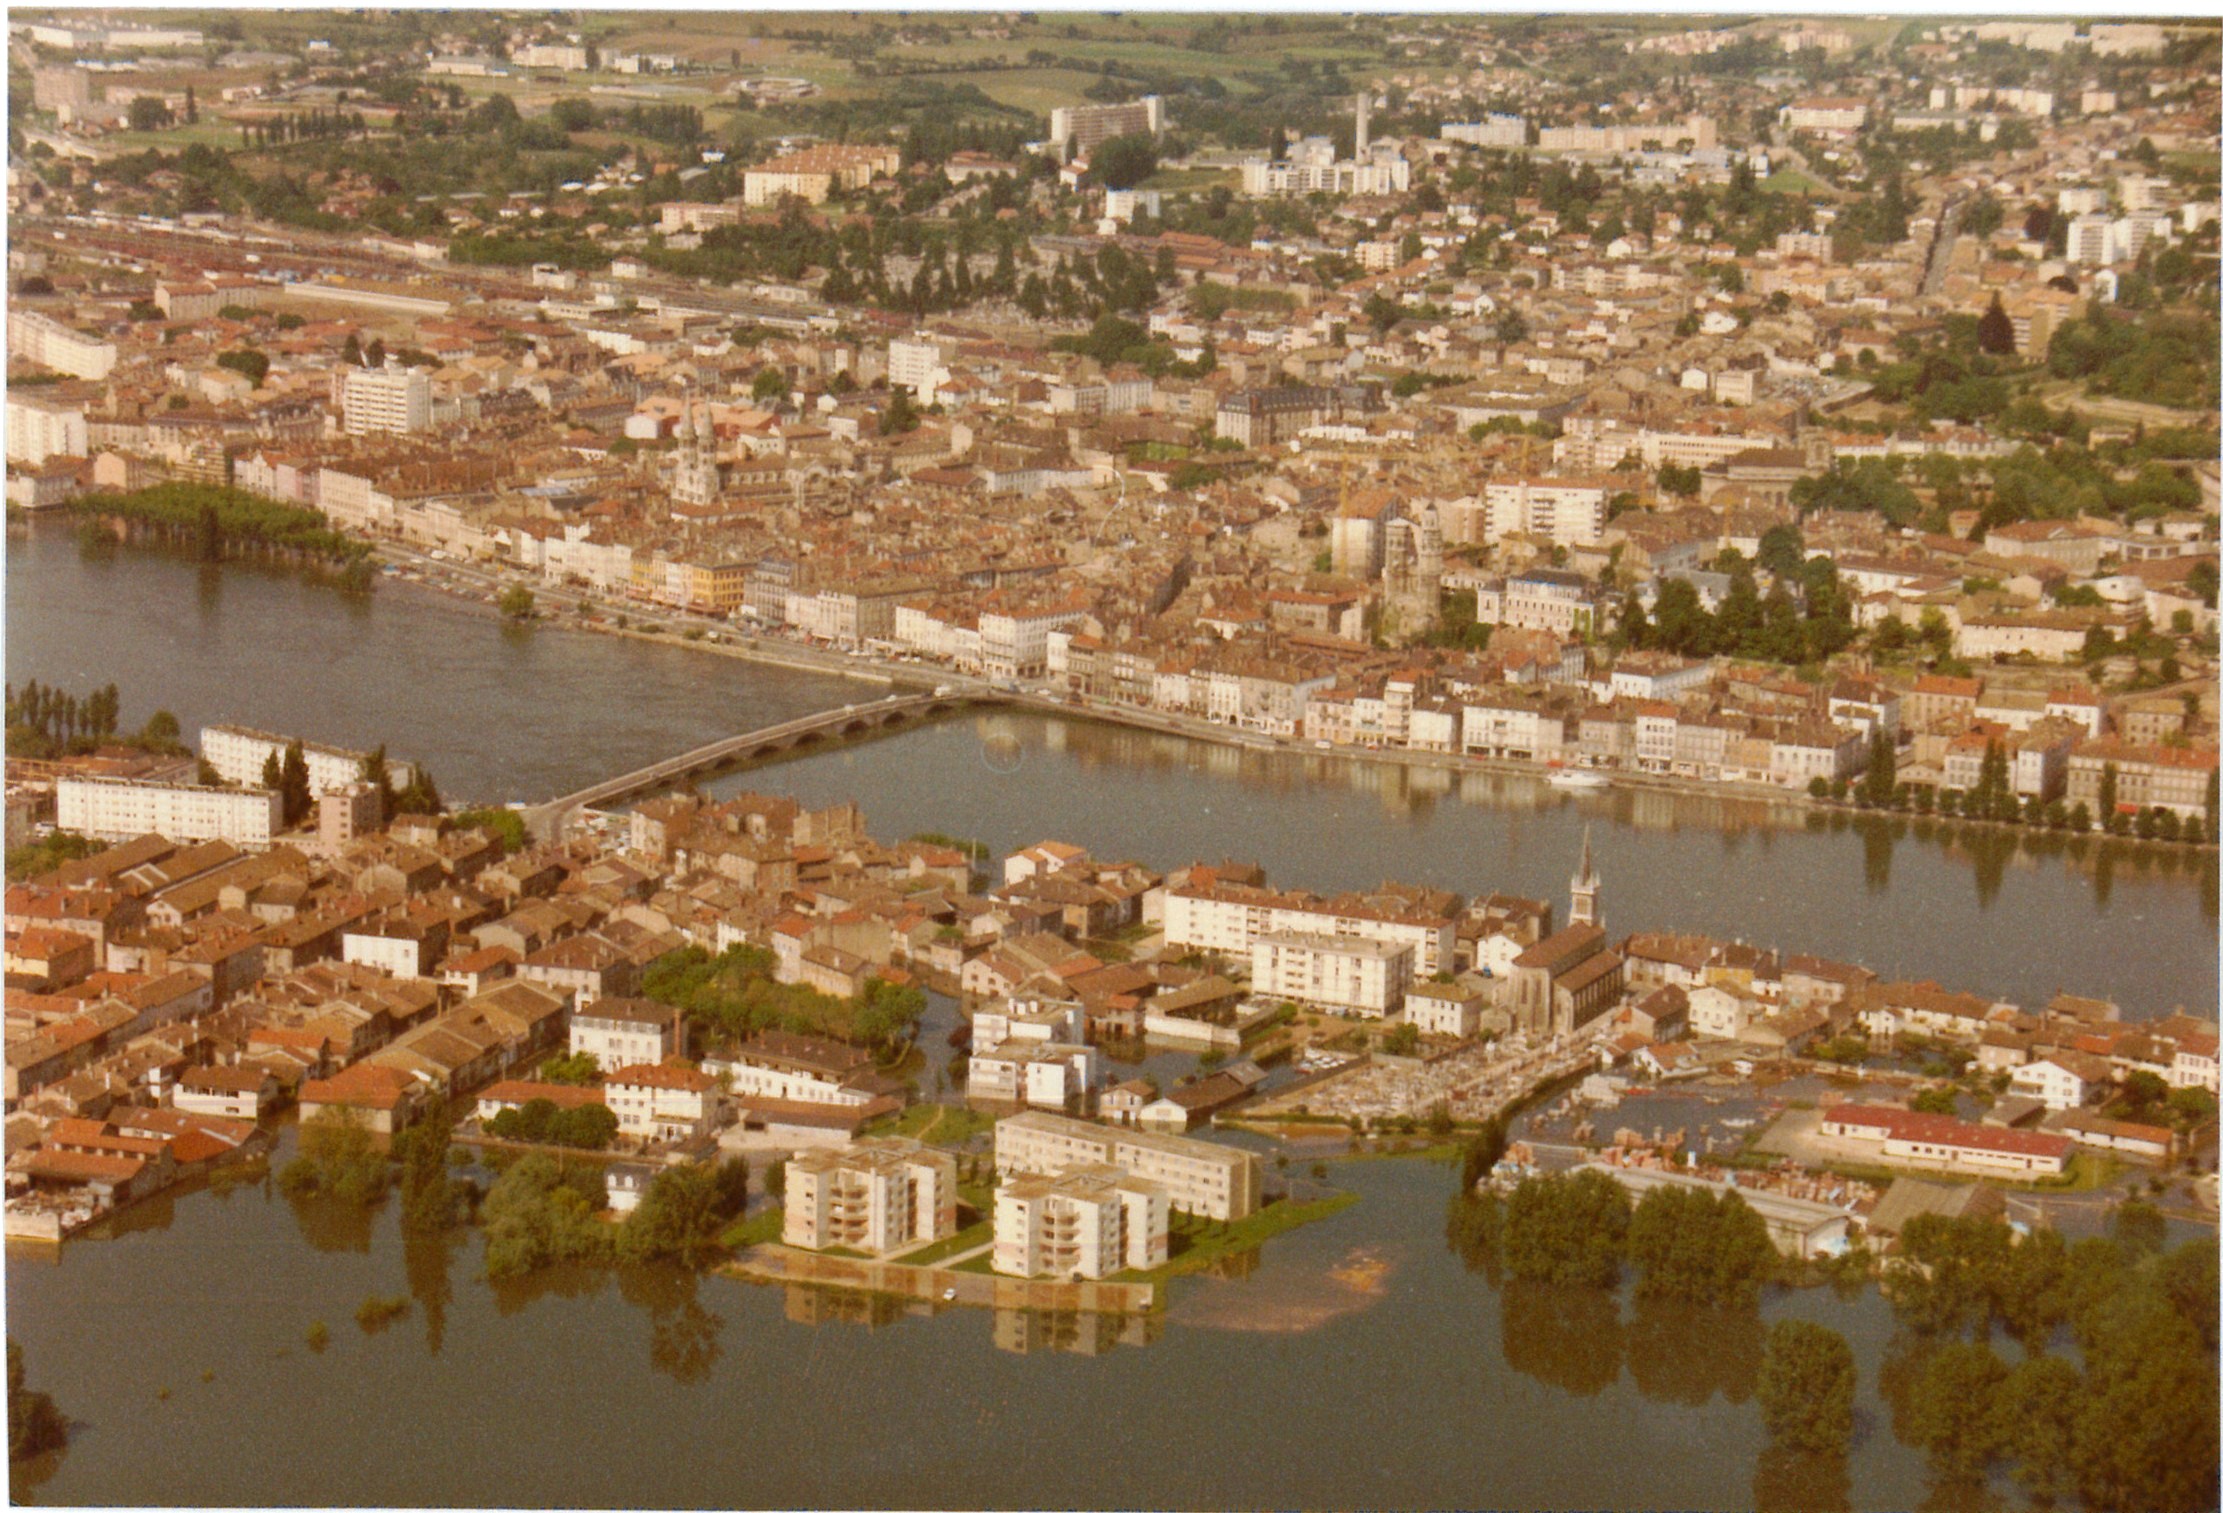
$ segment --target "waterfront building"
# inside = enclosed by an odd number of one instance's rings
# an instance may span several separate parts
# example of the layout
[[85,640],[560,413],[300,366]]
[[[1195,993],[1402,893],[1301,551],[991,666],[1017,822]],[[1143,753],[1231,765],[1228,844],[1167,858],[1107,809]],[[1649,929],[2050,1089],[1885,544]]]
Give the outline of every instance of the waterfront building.
[[836,1041],[779,1031],[763,1031],[740,1044],[724,1059],[705,1060],[703,1068],[713,1076],[725,1075],[731,1078],[731,1091],[739,1097],[835,1105],[863,1105],[872,1101],[877,1090],[868,1085],[872,1064],[869,1052]]
[[1262,1202],[1262,1174],[1258,1158],[1252,1153],[1198,1139],[1108,1127],[1031,1110],[1005,1119],[996,1124],[995,1159],[999,1173],[1051,1176],[1073,1167],[1110,1165],[1163,1186],[1172,1208],[1217,1220],[1241,1219],[1256,1211]]
[[221,840],[247,849],[266,849],[282,828],[281,796],[275,791],[255,789],[244,791],[177,783],[148,782],[117,778],[63,777],[56,782],[56,822],[57,828],[105,841],[125,840],[152,833],[177,841]]
[[1170,1241],[1170,1210],[1167,1191],[1156,1182],[1139,1178],[1113,1165],[1076,1167],[1051,1176],[1016,1176],[1004,1181],[996,1191],[993,1266],[997,1272],[1013,1276],[1099,1279],[1125,1269],[1145,1269],[1166,1264]]
[[1384,899],[1362,903],[1354,899],[1319,900],[1308,894],[1278,892],[1262,887],[1213,880],[1168,889],[1163,907],[1166,945],[1217,951],[1249,957],[1260,936],[1282,933],[1374,941],[1411,948],[1412,975],[1426,977],[1452,966],[1457,924],[1421,906],[1392,910]]
[[967,1061],[967,1098],[991,1102],[1021,1104],[1087,1114],[1091,1095],[1098,1079],[1094,1046],[1012,1038],[993,1048],[976,1048]]
[[[268,757],[275,755],[282,763],[293,738],[243,726],[222,724],[202,727],[199,738],[200,754],[226,783],[242,787],[260,786]],[[312,796],[350,789],[359,779],[370,754],[304,740],[301,744]],[[407,787],[414,779],[414,767],[409,763],[389,758],[387,770],[395,787]]]
[[846,1149],[811,1151],[786,1161],[782,1243],[814,1251],[836,1246],[875,1255],[947,1237],[957,1232],[957,1158],[907,1138],[861,1139]]

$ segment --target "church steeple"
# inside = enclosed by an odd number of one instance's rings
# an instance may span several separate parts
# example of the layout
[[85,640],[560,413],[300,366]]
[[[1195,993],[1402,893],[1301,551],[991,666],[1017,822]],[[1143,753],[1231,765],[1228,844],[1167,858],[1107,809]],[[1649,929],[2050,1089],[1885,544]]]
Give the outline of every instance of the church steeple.
[[1586,824],[1579,870],[1571,881],[1569,925],[1602,925],[1599,904],[1600,883],[1594,867],[1590,826]]

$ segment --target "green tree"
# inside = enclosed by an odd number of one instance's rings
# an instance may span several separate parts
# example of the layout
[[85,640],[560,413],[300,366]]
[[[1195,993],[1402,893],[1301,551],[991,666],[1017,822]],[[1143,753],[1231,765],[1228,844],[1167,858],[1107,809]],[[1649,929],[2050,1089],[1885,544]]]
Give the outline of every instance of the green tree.
[[1628,1225],[1627,1257],[1639,1273],[1638,1297],[1725,1307],[1745,1307],[1756,1300],[1760,1287],[1775,1270],[1777,1257],[1764,1223],[1739,1194],[1728,1192],[1717,1195],[1691,1188],[1665,1186],[1652,1189],[1637,1203]]
[[1976,335],[1979,350],[1990,355],[2011,356],[2016,351],[2013,322],[2003,307],[2000,295],[1995,292],[1988,308],[1977,324]]
[[504,590],[498,601],[497,607],[504,619],[514,623],[520,623],[534,619],[536,612],[536,599],[532,591],[521,584],[513,584]]
[[301,1124],[296,1157],[278,1172],[279,1188],[290,1196],[326,1196],[347,1204],[369,1204],[383,1197],[389,1182],[388,1161],[377,1149],[367,1122],[357,1110],[330,1107]]
[[1609,1288],[1617,1281],[1632,1207],[1627,1190],[1602,1172],[1586,1171],[1567,1176],[1524,1178],[1506,1204],[1501,1248],[1507,1275],[1514,1281],[1578,1287]]
[[624,1227],[621,1245],[627,1257],[640,1260],[669,1258],[695,1265],[720,1252],[718,1236],[726,1223],[746,1206],[748,1169],[745,1159],[733,1158],[717,1164],[691,1163],[667,1168],[657,1175]]
[[481,1205],[480,1216],[486,1234],[485,1267],[490,1280],[521,1277],[556,1263],[606,1261],[615,1253],[615,1231],[594,1218],[606,1201],[599,1167],[562,1164],[550,1156],[532,1153],[513,1163],[496,1179]]
[[308,816],[312,808],[311,782],[302,742],[297,739],[287,745],[280,767],[278,789],[281,795],[285,823],[289,826],[300,822]]
[[1927,1452],[1934,1471],[1950,1482],[1979,1481],[1989,1463],[2001,1453],[1996,1399],[2009,1373],[1989,1345],[1958,1340],[1941,1345],[1928,1356],[1907,1398],[1905,1424],[1907,1442]]
[[1852,1426],[1856,1367],[1851,1348],[1839,1332],[1805,1320],[1789,1319],[1777,1322],[1769,1332],[1755,1391],[1772,1444],[1799,1454],[1842,1455],[1848,1447]]
[[2032,1497],[2045,1502],[2062,1501],[2076,1492],[2074,1438],[2082,1377],[2075,1367],[2057,1356],[2033,1355],[2016,1364],[1999,1384],[1993,1399],[1995,1409],[1994,1443],[2012,1464],[2014,1477]]
[[404,1231],[421,1234],[437,1234],[445,1231],[455,1221],[457,1197],[455,1182],[449,1172],[450,1133],[446,1119],[436,1115],[420,1121],[394,1138],[393,1145],[401,1161],[401,1221]]
[[1663,464],[1658,470],[1656,481],[1661,493],[1687,499],[1697,497],[1701,487],[1701,473],[1697,467]]

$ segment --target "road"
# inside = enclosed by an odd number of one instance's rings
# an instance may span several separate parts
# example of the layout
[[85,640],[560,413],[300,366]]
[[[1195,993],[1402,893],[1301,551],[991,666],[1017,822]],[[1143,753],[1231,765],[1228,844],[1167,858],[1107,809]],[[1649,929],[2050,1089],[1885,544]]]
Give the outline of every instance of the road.
[[1963,201],[1956,198],[1945,202],[1931,246],[1920,292],[1923,297],[1935,296],[1941,291],[1944,278],[1950,264],[1952,250],[1957,237]]

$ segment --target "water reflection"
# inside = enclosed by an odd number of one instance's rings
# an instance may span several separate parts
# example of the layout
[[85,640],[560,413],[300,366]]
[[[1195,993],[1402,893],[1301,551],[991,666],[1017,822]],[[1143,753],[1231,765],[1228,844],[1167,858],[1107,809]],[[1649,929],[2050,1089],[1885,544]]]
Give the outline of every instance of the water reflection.
[[375,1204],[362,1204],[343,1202],[329,1197],[287,1194],[284,1200],[290,1208],[303,1239],[316,1251],[331,1253],[369,1253],[378,1214],[386,1206],[383,1201]]
[[784,1283],[784,1316],[789,1322],[813,1326],[825,1324],[861,1325],[871,1331],[896,1323],[909,1311],[931,1312],[927,1305],[890,1294],[864,1292],[806,1283]]
[[1154,1343],[1163,1331],[1163,1318],[1153,1314],[1135,1315],[1055,1310],[995,1309],[992,1340],[998,1350],[1021,1355],[1050,1351],[1098,1357],[1119,1346],[1141,1347]]
[[567,1264],[547,1267],[524,1276],[507,1278],[488,1282],[498,1313],[505,1318],[517,1314],[544,1298],[575,1300],[594,1297],[607,1287],[611,1275],[607,1268],[578,1264]]
[[1760,1455],[1753,1480],[1752,1501],[1757,1513],[1850,1513],[1851,1487],[1847,1459],[1841,1455],[1806,1455],[1771,1445]]
[[437,1356],[443,1346],[448,1303],[454,1298],[449,1268],[454,1252],[463,1242],[460,1232],[450,1231],[437,1234],[404,1231],[403,1258],[409,1294],[422,1307],[426,1328],[425,1337],[428,1354]]
[[1622,1372],[1625,1330],[1619,1317],[1619,1301],[1613,1293],[1594,1289],[1549,1287],[1527,1283],[1507,1283],[1500,1292],[1500,1333],[1506,1366],[1537,1381],[1579,1397],[1595,1396],[1615,1384]]
[[723,1352],[719,1337],[725,1326],[723,1317],[705,1308],[697,1298],[698,1280],[695,1273],[677,1265],[656,1264],[623,1267],[618,1274],[619,1293],[627,1302],[646,1311],[650,1319],[650,1368],[685,1386],[707,1380]]
[[1635,1386],[1647,1399],[1696,1407],[1718,1396],[1732,1404],[1744,1404],[1754,1393],[1766,1335],[1757,1309],[1729,1310],[1697,1307],[1653,1299],[1638,1299],[1622,1340],[1629,1374]]

